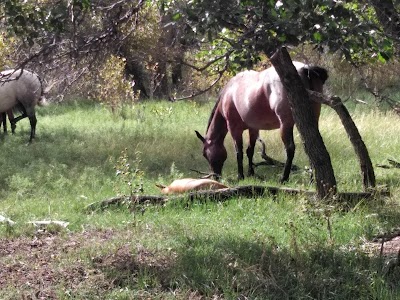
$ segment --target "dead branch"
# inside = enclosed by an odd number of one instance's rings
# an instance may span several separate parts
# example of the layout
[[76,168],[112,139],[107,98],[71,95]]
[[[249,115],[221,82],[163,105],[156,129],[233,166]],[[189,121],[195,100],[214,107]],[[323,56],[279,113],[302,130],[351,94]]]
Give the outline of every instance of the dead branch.
[[[266,166],[271,166],[284,167],[285,164],[284,163],[274,159],[266,154],[266,146],[264,141],[260,138],[258,138],[257,141],[259,141],[261,144],[261,151],[260,153],[261,157],[265,160],[257,163],[254,163],[253,161],[253,165],[255,168],[263,165]],[[294,171],[298,171],[300,168],[297,166],[293,164],[292,165],[291,170]]]
[[396,168],[400,168],[400,163],[394,160],[388,159],[388,160],[390,164],[391,166],[392,164],[392,167]]
[[390,159],[388,159],[389,165],[379,164],[377,164],[378,167],[383,168],[389,169],[392,168],[400,168],[400,163],[394,160]]
[[[274,196],[281,194],[305,196],[309,198],[316,198],[316,192],[290,188],[281,187],[263,186],[247,185],[249,186],[242,186],[217,190],[207,190],[191,192],[175,196],[140,195],[126,196],[120,196],[107,199],[89,204],[84,210],[88,212],[99,210],[101,211],[113,206],[119,206],[125,204],[131,205],[142,204],[164,205],[167,202],[183,200],[195,201],[226,201],[232,198],[239,197],[243,197],[252,198],[264,196],[266,194]],[[334,195],[336,201],[342,201],[347,202],[360,201],[364,199],[371,199],[380,196],[390,196],[390,191],[371,191],[369,192],[344,192]]]
[[260,138],[258,138],[257,141],[259,141],[261,144],[261,148],[262,148],[260,153],[262,158],[264,159],[264,161],[259,163],[254,163],[252,164],[256,167],[262,165],[269,165],[284,166],[284,163],[281,162],[274,159],[266,154],[266,146],[264,141]]
[[[212,89],[220,80],[223,76],[226,71],[227,71],[228,67],[228,62],[226,62],[224,68],[218,72],[218,76],[214,81],[213,83],[212,83],[206,88],[205,89],[194,92],[192,94],[188,96],[184,96],[179,98],[171,98],[172,101],[177,101],[191,99],[195,97],[203,94]],[[228,58],[229,57],[225,58],[228,59]]]
[[221,177],[222,176],[215,173],[210,173],[197,170],[193,169],[191,169],[189,170],[198,173],[196,174],[205,175],[200,178],[204,179],[211,178],[220,179]]

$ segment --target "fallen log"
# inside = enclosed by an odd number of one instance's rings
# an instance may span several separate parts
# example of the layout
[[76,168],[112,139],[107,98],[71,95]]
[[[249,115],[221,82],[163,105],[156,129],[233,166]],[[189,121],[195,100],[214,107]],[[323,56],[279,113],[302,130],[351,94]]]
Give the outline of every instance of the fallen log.
[[[209,190],[195,191],[177,196],[138,195],[126,196],[119,196],[92,203],[85,207],[85,211],[89,212],[99,210],[104,210],[112,206],[117,206],[125,204],[129,205],[142,204],[146,204],[163,205],[167,202],[183,200],[196,201],[217,201],[221,202],[226,201],[232,198],[239,197],[254,198],[263,196],[267,194],[275,196],[281,193],[283,194],[305,196],[311,198],[317,197],[317,192],[291,188],[253,185],[246,186],[242,186],[216,190]],[[364,199],[369,199],[380,196],[390,196],[390,193],[387,189],[382,191],[358,192],[344,192],[338,193],[332,196],[335,201],[360,201]]]
[[122,195],[123,196],[118,196],[103,200],[102,201],[94,202],[86,206],[85,211],[103,210],[111,206],[118,206],[124,204],[130,204],[128,205],[137,204],[164,204],[169,198],[164,196],[150,195],[134,195],[130,196]]

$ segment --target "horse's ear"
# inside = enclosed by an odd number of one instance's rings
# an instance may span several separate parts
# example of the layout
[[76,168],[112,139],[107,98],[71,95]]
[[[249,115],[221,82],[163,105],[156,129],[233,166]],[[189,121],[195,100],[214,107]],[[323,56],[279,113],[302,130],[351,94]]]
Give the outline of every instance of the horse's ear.
[[166,186],[161,184],[157,184],[156,182],[155,186],[156,186],[161,189],[167,188],[166,187]]
[[205,143],[206,140],[205,139],[196,129],[195,132],[197,136],[202,142],[203,143]]

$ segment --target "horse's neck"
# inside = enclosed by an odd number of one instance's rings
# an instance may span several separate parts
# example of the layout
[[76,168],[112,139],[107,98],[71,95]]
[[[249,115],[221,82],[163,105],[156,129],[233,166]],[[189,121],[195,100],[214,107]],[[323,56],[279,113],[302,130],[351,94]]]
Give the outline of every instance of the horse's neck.
[[207,138],[212,141],[217,142],[223,143],[223,142],[228,131],[226,121],[222,114],[221,115],[220,111],[218,107],[215,111],[207,130]]

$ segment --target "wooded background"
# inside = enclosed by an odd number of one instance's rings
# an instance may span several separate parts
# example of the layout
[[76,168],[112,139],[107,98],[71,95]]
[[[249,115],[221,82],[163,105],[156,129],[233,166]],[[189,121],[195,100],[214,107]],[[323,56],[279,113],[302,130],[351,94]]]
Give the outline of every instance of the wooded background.
[[109,105],[114,112],[123,103],[131,103],[139,99],[156,98],[174,100],[200,95],[207,98],[213,95],[234,73],[244,69],[262,69],[269,65],[268,56],[281,46],[288,46],[293,59],[322,65],[330,70],[330,89],[346,99],[360,100],[354,94],[361,90],[366,90],[373,95],[374,103],[398,110],[400,105],[393,93],[399,82],[399,65],[398,61],[400,28],[399,1],[386,0],[342,1],[320,0],[273,0],[227,1],[204,0],[190,1],[175,0],[137,1],[111,0],[30,0],[26,1],[4,0],[0,7],[0,69],[26,67],[39,73],[51,86],[52,101],[61,101],[67,97],[91,98]]

